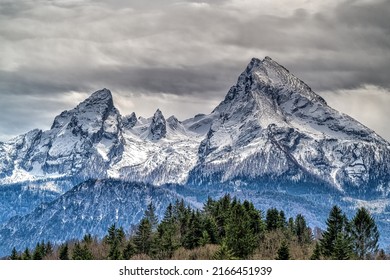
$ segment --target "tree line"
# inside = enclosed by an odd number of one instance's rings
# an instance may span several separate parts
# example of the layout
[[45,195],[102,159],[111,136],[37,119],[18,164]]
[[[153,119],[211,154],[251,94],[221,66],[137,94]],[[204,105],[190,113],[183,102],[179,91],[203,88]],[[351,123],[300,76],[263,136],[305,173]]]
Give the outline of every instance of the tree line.
[[345,260],[350,259],[388,259],[384,251],[378,248],[379,233],[375,221],[366,208],[359,208],[350,221],[338,206],[333,207],[326,222],[327,228],[323,231],[318,229],[312,230],[307,224],[305,217],[301,214],[287,219],[285,213],[274,208],[268,209],[265,213],[255,208],[253,204],[246,200],[242,202],[235,198],[226,195],[217,200],[209,198],[205,203],[202,210],[193,209],[185,204],[183,200],[168,205],[161,221],[157,218],[154,205],[149,204],[140,223],[127,235],[124,229],[114,224],[110,226],[105,237],[101,239],[94,237],[90,234],[86,234],[83,239],[70,241],[54,246],[49,242],[40,242],[31,250],[27,248],[22,252],[18,252],[14,247],[8,259],[17,260],[43,259],[78,260],[107,259],[111,260],[128,259],[273,259],[285,260],[292,259],[310,259],[314,260],[327,259]]

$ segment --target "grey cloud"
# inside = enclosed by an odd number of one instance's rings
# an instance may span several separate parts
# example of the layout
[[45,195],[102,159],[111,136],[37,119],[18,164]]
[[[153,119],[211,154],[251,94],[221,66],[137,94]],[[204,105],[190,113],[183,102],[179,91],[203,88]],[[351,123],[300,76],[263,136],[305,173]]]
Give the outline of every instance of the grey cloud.
[[[350,1],[342,1],[334,7],[315,11],[306,9],[304,5],[290,13],[272,13],[264,9],[236,10],[228,0],[212,1],[189,0],[129,1],[121,0],[103,1],[81,0],[77,1],[33,1],[7,1],[0,5],[0,97],[13,96],[19,97],[32,96],[43,99],[73,91],[88,94],[104,86],[123,95],[132,94],[141,102],[143,97],[151,98],[165,93],[178,98],[189,97],[207,101],[212,95],[214,101],[222,98],[252,57],[262,57],[269,55],[311,86],[316,91],[334,91],[361,87],[367,83],[390,89],[390,43],[388,15],[389,9],[388,1],[377,1],[367,4]],[[8,115],[28,121],[28,107],[18,112],[7,111]],[[0,124],[0,134],[9,134],[7,121]],[[57,104],[46,109],[54,116],[59,113]],[[4,111],[8,103],[0,103],[0,110]],[[209,5],[191,5],[204,2]],[[281,5],[277,0],[272,5]]]

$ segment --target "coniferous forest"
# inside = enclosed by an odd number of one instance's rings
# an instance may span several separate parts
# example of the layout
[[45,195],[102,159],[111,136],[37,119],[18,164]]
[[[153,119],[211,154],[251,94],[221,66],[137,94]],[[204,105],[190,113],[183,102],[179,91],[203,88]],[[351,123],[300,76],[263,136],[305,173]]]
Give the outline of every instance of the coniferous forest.
[[284,212],[274,208],[268,209],[265,213],[255,208],[251,202],[247,201],[242,202],[225,194],[220,200],[208,199],[201,211],[193,209],[185,205],[184,201],[178,201],[168,206],[161,221],[157,218],[153,204],[149,204],[142,219],[136,227],[125,229],[114,224],[108,228],[106,235],[103,239],[99,239],[87,233],[82,240],[71,240],[65,243],[58,245],[43,241],[39,243],[33,248],[27,248],[22,252],[13,249],[8,258],[12,260],[95,260],[106,259],[110,260],[173,259],[214,259],[219,260],[248,259],[287,260],[291,259],[310,260],[389,259],[388,255],[378,247],[379,233],[374,220],[369,212],[364,208],[358,209],[354,217],[350,221],[337,205],[332,208],[326,222],[326,229],[310,229],[303,215],[287,218]]

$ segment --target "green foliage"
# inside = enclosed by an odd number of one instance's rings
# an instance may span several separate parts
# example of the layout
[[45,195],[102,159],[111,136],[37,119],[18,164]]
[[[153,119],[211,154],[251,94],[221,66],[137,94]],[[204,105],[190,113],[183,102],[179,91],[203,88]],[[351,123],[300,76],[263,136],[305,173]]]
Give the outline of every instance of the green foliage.
[[237,260],[237,259],[234,255],[233,251],[227,246],[226,242],[222,242],[221,246],[220,247],[217,252],[213,255],[213,259],[216,260]]
[[352,258],[353,254],[351,241],[349,237],[342,233],[338,233],[335,241],[334,246],[332,257],[332,259],[339,260],[348,260]]
[[136,248],[133,242],[131,241],[129,241],[126,245],[123,251],[123,259],[128,260],[136,254]]
[[282,241],[282,243],[280,247],[277,252],[277,255],[276,260],[289,260],[290,258],[290,253],[289,248],[286,241]]
[[192,209],[181,200],[169,205],[160,223],[158,222],[153,204],[148,205],[144,217],[140,222],[132,236],[126,237],[123,228],[119,228],[114,224],[109,227],[107,234],[102,240],[94,239],[91,234],[86,234],[81,241],[61,244],[56,250],[50,242],[39,242],[31,254],[28,248],[20,255],[15,248],[11,251],[10,259],[48,259],[57,256],[62,260],[72,259],[77,260],[100,259],[130,259],[134,258],[169,259],[180,255],[183,259],[190,258],[236,259],[256,258],[284,260],[289,259],[307,259],[309,254],[311,260],[324,259],[367,259],[371,258],[386,259],[387,257],[383,250],[378,252],[378,242],[379,234],[374,220],[365,208],[359,209],[350,223],[339,207],[333,207],[326,222],[327,227],[325,231],[314,231],[319,241],[314,242],[312,233],[303,215],[298,215],[294,218],[290,217],[287,221],[285,213],[274,208],[268,210],[264,220],[261,212],[248,201],[241,202],[226,195],[217,200],[208,199],[204,206],[202,211]]
[[266,213],[266,227],[267,231],[270,231],[286,227],[287,223],[286,220],[285,213],[282,211],[279,212],[276,208],[270,208],[272,209],[268,209]]
[[312,240],[312,238],[311,229],[307,226],[305,218],[300,214],[299,213],[296,217],[294,225],[294,230],[297,237],[299,243],[303,244],[305,243],[307,244],[311,242]]
[[259,233],[255,230],[259,230],[257,225],[255,221],[252,221],[250,215],[243,205],[236,201],[233,205],[228,218],[226,228],[226,243],[228,247],[233,251],[234,255],[240,258],[245,258],[252,254],[256,248],[258,244],[259,238]]
[[149,224],[150,222],[152,232],[155,232],[157,229],[158,223],[158,219],[155,213],[155,208],[153,204],[154,203],[149,203],[146,210],[144,214],[144,217],[149,220]]
[[20,260],[20,257],[15,247],[13,247],[11,254],[9,258],[11,260]]
[[[332,258],[336,258],[338,254],[335,250],[336,250],[336,239],[338,239],[338,245],[339,247],[343,244],[349,248],[351,241],[349,237],[349,226],[348,221],[345,215],[338,206],[334,206],[331,210],[328,218],[326,222],[327,228],[323,233],[322,239],[320,241],[321,249],[322,253],[325,257]],[[339,250],[341,249],[337,248]]]
[[22,255],[22,260],[31,260],[32,257],[29,249],[27,248],[26,248]]
[[93,256],[86,243],[85,242],[82,246],[79,242],[76,242],[73,250],[72,257],[73,260],[92,260],[93,258]]
[[37,244],[34,251],[33,256],[33,260],[42,260],[44,258],[45,254],[45,245],[43,241],[41,243],[37,243]]
[[85,234],[83,238],[83,242],[87,244],[91,244],[93,242],[93,238],[91,234],[87,233],[89,234]]
[[122,248],[124,244],[125,238],[125,236],[124,231],[122,227],[118,228],[117,228],[115,224],[112,224],[108,230],[108,234],[104,237],[105,242],[109,245],[109,252],[107,258],[113,260],[117,260],[122,259]]
[[62,260],[69,260],[69,248],[67,243],[66,243],[62,245],[61,245],[59,249],[59,259]]
[[136,233],[134,237],[134,243],[137,249],[137,253],[142,254],[149,254],[150,248],[151,250],[152,240],[152,227],[149,220],[147,218],[143,218],[140,223],[137,229]]
[[317,241],[313,252],[313,253],[310,258],[312,260],[320,260],[321,258],[321,250],[320,246],[318,242]]
[[194,249],[194,248],[199,246],[200,244],[200,240],[202,239],[203,235],[203,229],[200,212],[196,211],[197,212],[192,212],[189,222],[189,223],[188,229],[184,237],[183,244],[183,246],[187,249]]
[[354,251],[359,259],[368,259],[370,255],[375,255],[378,251],[378,247],[379,233],[375,222],[373,218],[368,211],[368,210],[363,207],[357,210],[357,212],[351,222],[351,236],[353,240],[353,247]]

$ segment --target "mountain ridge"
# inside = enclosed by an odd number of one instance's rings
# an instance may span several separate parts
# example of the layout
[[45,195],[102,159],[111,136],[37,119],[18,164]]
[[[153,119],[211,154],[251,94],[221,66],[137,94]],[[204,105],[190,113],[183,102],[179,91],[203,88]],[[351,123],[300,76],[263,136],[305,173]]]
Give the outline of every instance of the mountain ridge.
[[[192,190],[188,201],[201,203],[208,195],[219,196],[225,191],[234,193],[238,196],[250,193],[258,204],[266,204],[270,201],[276,202],[269,193],[291,200],[291,196],[303,199],[306,209],[311,209],[309,217],[315,219],[314,204],[325,210],[322,199],[344,203],[350,207],[356,207],[364,201],[378,211],[379,219],[385,224],[386,205],[390,205],[390,144],[376,133],[352,118],[333,109],[305,83],[267,56],[262,60],[253,58],[223,99],[210,114],[199,114],[182,122],[173,116],[166,118],[158,108],[151,118],[137,117],[136,112],[123,117],[115,106],[111,91],[105,88],[97,91],[73,109],[63,112],[56,117],[50,129],[45,131],[36,129],[14,138],[7,142],[0,142],[0,199],[12,214],[0,213],[0,239],[7,240],[13,236],[22,236],[26,226],[34,223],[34,215],[27,217],[38,205],[59,199],[88,180],[113,180],[118,186],[144,184],[155,187],[179,185]],[[105,198],[120,202],[120,195],[113,190],[112,197],[105,193]],[[132,208],[143,208],[145,203],[128,200]],[[88,204],[90,213],[102,211],[98,205]],[[99,198],[91,191],[85,193],[86,201]],[[173,189],[169,196],[172,200],[178,196],[177,190]],[[43,226],[51,221],[40,217]],[[76,229],[80,221],[78,216],[73,225]],[[61,210],[48,209],[59,216]],[[61,220],[56,220],[58,229],[62,227]],[[124,192],[131,196],[131,188],[127,188]],[[21,195],[25,200],[10,199]],[[109,212],[105,218],[112,218],[113,213]],[[36,195],[25,190],[37,190]],[[95,186],[89,185],[88,189],[93,190]],[[67,238],[73,235],[64,232]],[[302,208],[296,202],[294,207]],[[116,185],[108,181],[106,185]]]

